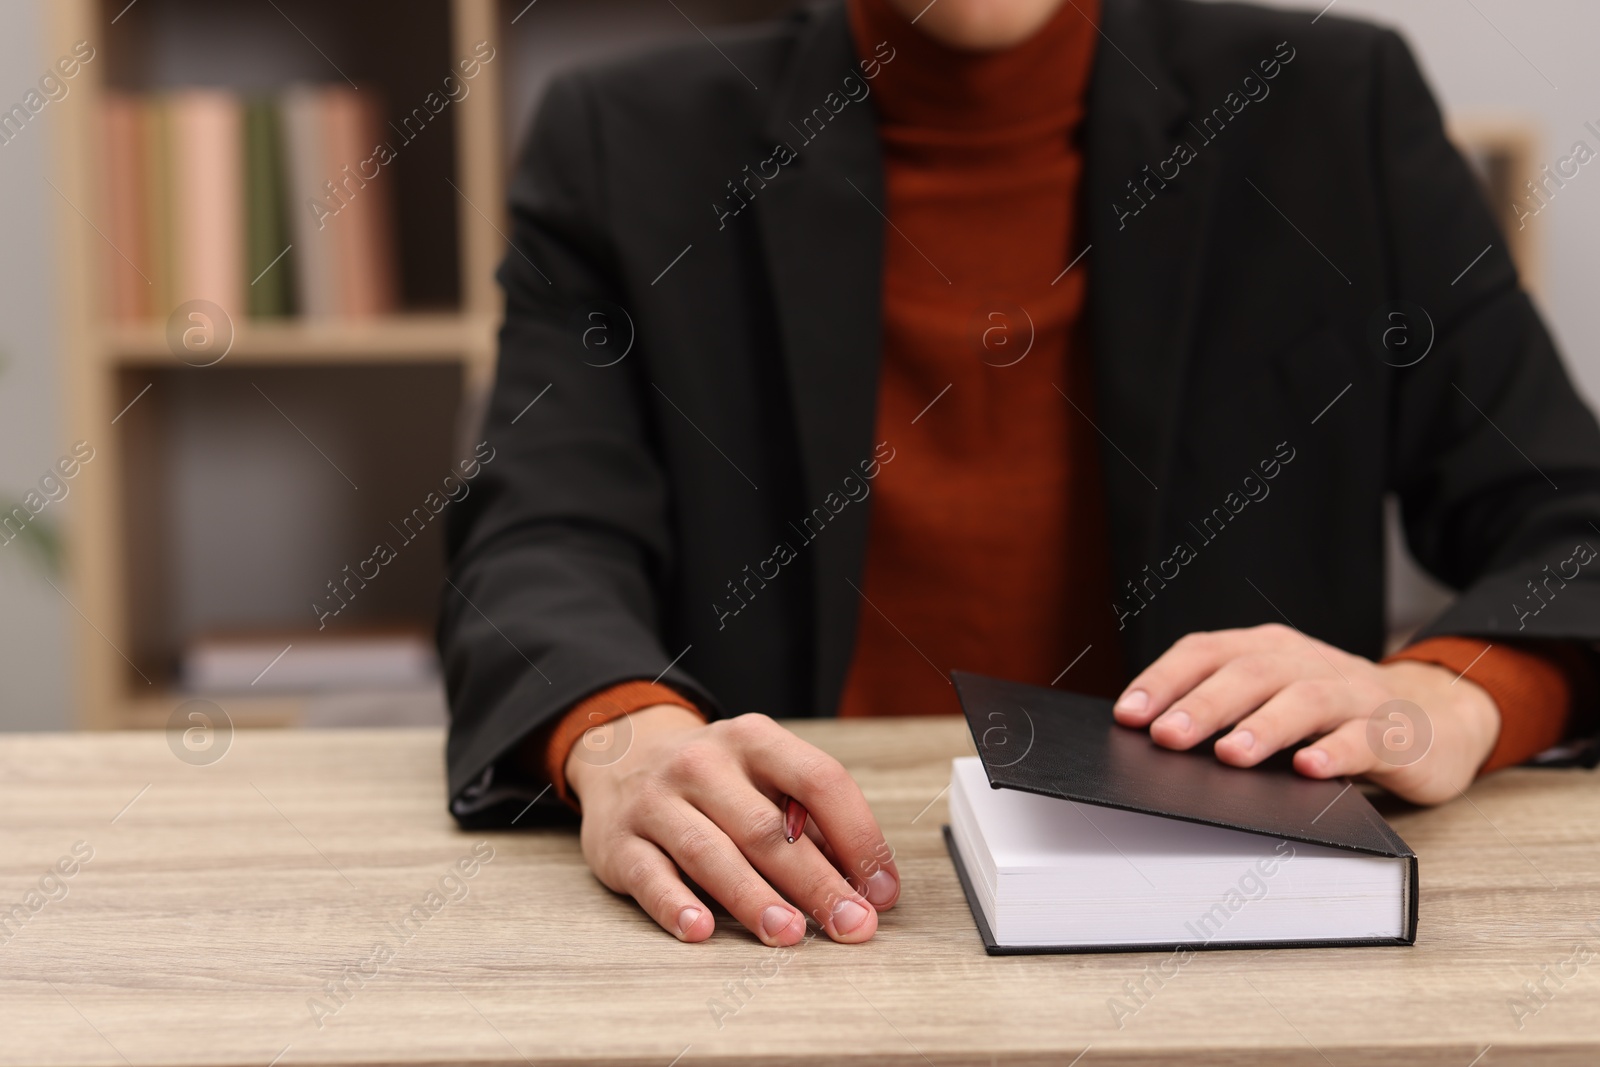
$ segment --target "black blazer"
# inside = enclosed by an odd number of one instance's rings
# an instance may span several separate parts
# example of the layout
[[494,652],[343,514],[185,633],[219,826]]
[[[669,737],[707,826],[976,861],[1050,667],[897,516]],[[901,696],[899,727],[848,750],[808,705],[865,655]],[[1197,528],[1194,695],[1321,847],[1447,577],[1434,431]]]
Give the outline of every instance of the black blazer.
[[[1408,49],[1393,32],[1336,17],[1189,0],[1106,0],[1091,93],[1083,193],[1094,369],[1117,603],[1081,606],[1118,614],[1129,676],[1186,632],[1282,621],[1355,653],[1377,657],[1385,634],[1383,498],[1397,493],[1411,552],[1461,596],[1426,632],[1509,638],[1600,640],[1600,538],[1600,431],[1574,390]],[[453,718],[447,750],[453,813],[463,822],[528,824],[561,808],[536,780],[496,764],[523,738],[589,694],[624,680],[660,678],[714,714],[833,715],[852,651],[871,496],[835,509],[844,480],[874,458],[884,224],[882,167],[871,97],[836,108],[847,76],[861,76],[842,4],[832,0],[770,25],[567,75],[552,83],[511,187],[512,247],[499,270],[508,305],[486,435],[496,451],[450,523],[451,574],[438,631]],[[728,184],[762,173],[781,142],[797,157],[735,201]],[[743,581],[781,545],[794,553],[763,586]],[[829,522],[807,541],[801,519],[826,506]]]

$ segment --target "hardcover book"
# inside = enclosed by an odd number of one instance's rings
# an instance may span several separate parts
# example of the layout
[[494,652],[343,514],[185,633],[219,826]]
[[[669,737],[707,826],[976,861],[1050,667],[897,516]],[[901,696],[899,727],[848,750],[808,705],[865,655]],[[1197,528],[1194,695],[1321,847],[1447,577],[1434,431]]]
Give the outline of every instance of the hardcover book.
[[1144,731],[1116,724],[1111,701],[960,672],[951,674],[979,755],[954,760],[945,838],[981,937],[990,954],[1352,945],[1410,945],[1417,929],[1418,868],[1415,854],[1347,780],[1311,780],[1293,771],[1288,751],[1249,770],[1222,765],[1205,744],[1188,753],[1164,749]]

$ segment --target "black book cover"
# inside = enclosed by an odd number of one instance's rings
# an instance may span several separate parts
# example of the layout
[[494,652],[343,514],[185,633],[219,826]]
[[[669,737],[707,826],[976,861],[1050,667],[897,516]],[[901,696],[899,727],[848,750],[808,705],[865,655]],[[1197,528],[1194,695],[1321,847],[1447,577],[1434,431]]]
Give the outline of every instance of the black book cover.
[[[1331,944],[1413,944],[1416,936],[1418,880],[1416,855],[1347,779],[1313,780],[1294,771],[1287,749],[1252,769],[1234,768],[1218,761],[1205,743],[1185,753],[1157,746],[1146,730],[1120,726],[1113,717],[1112,701],[953,670],[951,677],[990,785],[1346,850],[1409,860],[1404,938],[1327,942]],[[977,905],[947,829],[946,838],[981,934],[991,953],[1062,950],[996,946]],[[1249,942],[1188,947],[1265,947],[1310,944]],[[1146,952],[1162,946],[1129,946]]]

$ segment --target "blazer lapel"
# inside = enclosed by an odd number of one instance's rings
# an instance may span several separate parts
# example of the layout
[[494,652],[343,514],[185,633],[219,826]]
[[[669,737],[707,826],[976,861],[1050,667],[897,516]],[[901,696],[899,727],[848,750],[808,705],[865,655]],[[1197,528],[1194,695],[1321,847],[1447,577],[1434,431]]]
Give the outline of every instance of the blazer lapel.
[[[1189,101],[1156,46],[1149,7],[1141,0],[1104,0],[1102,40],[1092,79],[1086,145],[1085,209],[1090,243],[1089,307],[1095,378],[1095,418],[1107,444],[1102,448],[1116,592],[1156,555],[1166,500],[1174,495],[1167,482],[1180,423],[1185,367],[1203,275],[1202,262],[1218,165],[1217,152],[1189,124]],[[1137,617],[1123,651],[1130,669],[1143,664],[1154,654],[1143,646]],[[1173,153],[1181,140],[1195,149],[1189,161],[1178,165]]]
[[[1163,490],[1179,428],[1184,369],[1203,277],[1201,268],[1218,165],[1217,151],[1189,126],[1189,100],[1157,48],[1151,13],[1143,0],[1104,0],[1101,45],[1091,83],[1084,192],[1089,243],[1091,339],[1096,378],[1095,420],[1109,443],[1103,451],[1115,580],[1130,578],[1153,556],[1163,524]],[[793,405],[806,493],[801,515],[818,506],[872,453],[881,342],[883,171],[874,112],[868,103],[849,103],[822,128],[802,125],[859,68],[843,4],[811,7],[786,82],[776,86],[764,130],[771,144],[788,144],[796,156],[760,193],[755,204]],[[813,706],[829,710],[839,698],[854,647],[859,585],[867,538],[868,506],[845,506],[809,547],[813,568]],[[1185,139],[1195,150],[1174,179],[1163,179],[1157,168]],[[1123,649],[1131,667],[1149,659],[1136,618]]]
[[[796,520],[840,494],[841,482],[872,455],[881,342],[883,173],[874,112],[868,101],[846,103],[836,114],[844,77],[861,74],[842,3],[811,8],[785,83],[777,87],[764,130],[771,145],[787,144],[796,156],[758,195],[755,206],[769,275],[798,435],[806,496]],[[825,714],[840,698],[854,645],[860,581],[867,537],[868,509],[866,502],[844,506],[809,546],[813,579],[813,706]],[[816,115],[830,116],[821,126]]]

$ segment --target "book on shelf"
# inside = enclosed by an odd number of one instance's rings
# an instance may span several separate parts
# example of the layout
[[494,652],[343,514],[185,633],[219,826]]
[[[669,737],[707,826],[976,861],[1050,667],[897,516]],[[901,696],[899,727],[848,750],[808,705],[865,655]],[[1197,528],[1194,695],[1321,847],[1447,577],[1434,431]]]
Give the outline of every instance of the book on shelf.
[[1416,855],[1349,782],[1306,778],[1294,772],[1286,753],[1249,770],[1224,765],[1209,751],[1178,752],[1157,746],[1147,732],[1118,725],[1110,701],[954,671],[952,677],[979,755],[953,760],[945,838],[982,940],[990,954],[1200,949],[1413,944],[1417,926],[1418,872]]
[[321,95],[312,85],[291,86],[281,97],[286,196],[293,209],[288,212],[291,222],[289,236],[299,251],[292,254],[295,267],[295,305],[302,315],[319,318],[336,314],[333,262],[325,232],[314,213],[305,207],[302,201],[315,196],[329,172],[326,140],[321,134]]
[[[151,97],[140,102],[141,125],[146,141],[142,154],[144,169],[144,206],[147,223],[141,228],[147,243],[144,250],[150,277],[150,303],[146,309],[147,317],[160,317],[162,310],[176,307],[176,266],[172,219],[175,210],[172,173],[173,169],[173,134],[170,108],[165,97]],[[119,180],[114,173],[110,180]]]
[[292,292],[295,261],[283,253],[291,245],[284,172],[285,165],[279,109],[270,98],[253,98],[244,105],[245,155],[246,273],[251,281],[247,288],[250,315],[259,319],[285,316],[293,309]]
[[147,319],[154,304],[150,257],[148,194],[149,177],[146,151],[150,140],[146,111],[136,99],[114,94],[106,99],[103,110],[104,140],[108,173],[114,177],[107,182],[108,202],[107,240],[116,252],[108,260],[108,298],[111,316],[121,321]]
[[[326,158],[334,167],[334,193],[323,197],[326,204],[338,204],[335,214],[321,218],[333,262],[332,275],[336,289],[335,300],[343,314],[358,316],[378,315],[394,309],[397,289],[390,181],[374,161],[370,172],[366,165],[377,144],[384,139],[383,115],[373,94],[337,86],[320,91],[322,131],[326,141]],[[316,191],[298,190],[297,202],[311,199]],[[377,174],[369,181],[363,172]]]
[[109,93],[103,107],[107,233],[116,253],[108,257],[108,297],[112,318],[122,322],[161,321],[183,302],[206,299],[234,317],[265,319],[287,316],[365,318],[392,313],[399,307],[398,240],[392,170],[374,163],[375,147],[384,141],[382,97],[376,90],[306,84],[290,86],[277,95],[245,97],[230,90],[194,88],[147,94]]
[[210,89],[184,89],[170,97],[172,205],[170,239],[174,256],[175,292],[180,301],[207,300],[237,316],[244,303],[245,279],[244,219],[243,130],[240,102],[231,93]]

